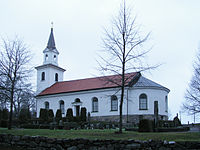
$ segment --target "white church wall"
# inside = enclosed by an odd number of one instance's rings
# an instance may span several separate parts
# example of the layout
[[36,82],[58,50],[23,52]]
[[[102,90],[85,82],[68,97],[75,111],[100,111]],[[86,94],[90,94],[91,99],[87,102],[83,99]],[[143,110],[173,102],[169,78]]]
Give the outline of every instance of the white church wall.
[[[44,108],[44,102],[47,101],[49,102],[49,108],[54,110],[54,115],[59,108],[59,101],[62,100],[64,101],[65,110],[65,114],[62,116],[65,116],[68,108],[72,108],[74,116],[75,116],[75,108],[72,103],[74,102],[76,98],[80,99],[82,103],[79,107],[86,107],[88,113],[89,111],[92,117],[93,116],[102,116],[119,115],[119,110],[120,92],[116,93],[116,90],[107,89],[97,90],[80,92],[72,93],[60,94],[45,96],[40,97],[42,98],[38,98],[36,99],[40,99],[37,103],[37,116],[39,116],[39,114],[40,108]],[[138,115],[153,114],[154,112],[154,101],[158,101],[159,105],[159,114],[162,115],[167,115],[167,112],[165,112],[165,97],[168,93],[167,92],[163,90],[153,89],[130,89],[132,90],[129,90],[128,100],[129,98],[128,105],[128,114],[131,115]],[[148,109],[146,110],[139,110],[139,95],[141,94],[144,93],[147,95],[148,105]],[[111,95],[115,95],[114,94],[118,97],[118,111],[111,111]],[[92,100],[93,96],[98,98],[98,112],[92,112]],[[123,115],[127,115],[127,91],[125,91],[125,97],[123,105]]]
[[44,54],[44,56],[43,61],[44,59],[43,64],[51,64],[58,65],[58,54],[47,49],[45,50],[47,50]]
[[[76,98],[79,98],[81,102],[82,102],[81,107],[86,107],[87,111],[91,113],[91,116],[100,116],[113,115],[117,115],[119,111],[115,111],[111,112],[111,101],[110,99],[111,95],[115,94],[116,92],[108,90],[94,90],[96,91],[78,92],[74,93],[58,94],[54,95],[44,96],[40,98],[36,98],[38,99],[37,104],[37,109],[38,107],[37,113],[39,116],[39,110],[40,108],[44,108],[44,102],[47,101],[49,102],[49,107],[51,110],[52,108],[55,114],[58,108],[59,110],[59,101],[62,100],[64,101],[65,109],[65,115],[68,108],[72,108],[73,110],[74,116],[75,114],[74,107],[72,103],[74,102]],[[92,112],[92,99],[93,97],[97,97],[98,99],[98,112]],[[116,95],[118,98],[119,100],[119,96],[117,93]],[[118,104],[119,106],[119,103]]]
[[[158,101],[159,110],[159,114],[162,115],[166,115],[167,117],[168,113],[164,110],[166,110],[165,98],[168,94],[168,92],[164,90],[160,89],[148,88],[144,88],[142,89],[133,89],[129,90],[129,94],[128,101],[129,104],[128,111],[129,114],[136,114],[141,115],[154,114],[154,101]],[[142,94],[146,94],[147,96],[147,110],[140,110],[139,107],[139,96]]]
[[[52,67],[43,67],[45,68],[38,69],[37,72],[37,92],[36,94],[40,93],[42,91],[48,87],[49,87],[55,83],[56,82],[55,79],[55,74],[58,73],[58,81],[63,81],[63,72],[59,70]],[[45,80],[42,80],[42,72],[45,72]]]

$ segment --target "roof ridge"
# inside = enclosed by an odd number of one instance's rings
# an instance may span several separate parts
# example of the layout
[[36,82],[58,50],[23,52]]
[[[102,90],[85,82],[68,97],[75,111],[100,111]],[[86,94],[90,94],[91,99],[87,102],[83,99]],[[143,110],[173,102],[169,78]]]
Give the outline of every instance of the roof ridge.
[[[59,83],[63,82],[67,82],[76,81],[83,80],[94,79],[101,78],[110,77],[119,76],[119,73],[118,75],[114,75],[102,76],[95,77],[91,77],[80,79],[74,79],[66,81],[59,81]],[[131,73],[126,73],[125,75],[136,73],[138,72],[133,72]]]

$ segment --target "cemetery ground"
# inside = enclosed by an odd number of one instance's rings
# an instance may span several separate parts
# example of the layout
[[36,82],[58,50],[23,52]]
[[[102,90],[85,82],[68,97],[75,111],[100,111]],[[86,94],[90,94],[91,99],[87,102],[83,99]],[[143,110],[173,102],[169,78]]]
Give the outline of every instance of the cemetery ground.
[[39,136],[43,136],[51,138],[60,138],[73,139],[77,139],[81,138],[93,140],[102,139],[123,140],[130,140],[128,139],[139,140],[144,141],[152,139],[153,140],[158,140],[177,141],[200,141],[200,132],[143,132],[143,133],[132,131],[125,131],[124,130],[122,134],[117,134],[114,132],[119,130],[115,129],[103,129],[105,130],[98,129],[88,130],[84,129],[76,130],[62,130],[36,129],[15,129],[9,130],[6,128],[0,128],[0,134],[4,133],[7,134],[18,135]]

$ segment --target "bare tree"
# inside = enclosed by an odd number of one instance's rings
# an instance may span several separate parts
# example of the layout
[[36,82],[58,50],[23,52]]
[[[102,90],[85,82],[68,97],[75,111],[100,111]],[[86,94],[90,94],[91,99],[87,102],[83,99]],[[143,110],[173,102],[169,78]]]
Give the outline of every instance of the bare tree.
[[132,16],[131,9],[126,7],[125,0],[124,1],[120,8],[119,13],[116,17],[113,17],[111,30],[105,29],[104,39],[102,39],[103,43],[103,51],[106,55],[100,56],[99,66],[103,74],[108,73],[114,74],[119,76],[119,78],[109,79],[108,82],[112,82],[120,87],[119,91],[121,91],[120,106],[119,105],[120,110],[119,129],[119,133],[122,133],[122,110],[123,106],[124,96],[125,87],[130,80],[133,76],[125,74],[135,71],[134,72],[146,71],[145,70],[154,68],[157,66],[152,66],[144,65],[144,57],[149,51],[142,48],[143,43],[146,42],[149,36],[149,33],[142,37],[141,38],[140,27],[136,23],[136,16]]
[[190,81],[188,89],[186,91],[185,97],[186,101],[183,103],[183,107],[190,115],[194,115],[200,113],[200,50],[197,56],[197,58],[193,66],[194,70],[194,75],[192,77],[191,81]]
[[24,92],[23,92],[21,96],[21,107],[24,108],[28,109],[30,112],[34,112],[35,110],[36,101],[34,96],[35,94],[32,90],[28,90]]
[[23,107],[23,109],[28,109],[29,111],[30,112],[35,111],[35,99],[33,90],[32,89],[31,90],[32,86],[30,83],[22,86],[25,86],[22,88],[17,88],[20,90],[17,90],[14,96],[14,104],[13,102],[15,114],[17,118],[18,118],[20,111]]
[[2,95],[3,95],[9,100],[10,104],[10,114],[9,118],[8,129],[11,129],[12,124],[13,110],[14,97],[17,91],[22,90],[23,90],[25,83],[29,77],[30,73],[31,70],[29,66],[28,67],[31,57],[30,58],[30,53],[28,50],[26,46],[22,41],[17,38],[13,40],[8,40],[2,39],[2,44],[0,48],[0,90]]

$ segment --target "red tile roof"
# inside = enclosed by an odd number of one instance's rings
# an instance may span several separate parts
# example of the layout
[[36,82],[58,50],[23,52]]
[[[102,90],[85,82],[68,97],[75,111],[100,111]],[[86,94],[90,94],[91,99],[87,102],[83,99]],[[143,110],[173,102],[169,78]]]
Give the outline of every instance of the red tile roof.
[[[61,82],[57,82],[48,88],[47,88],[38,95],[39,96],[56,94],[63,93],[67,93],[83,91],[100,89],[111,88],[119,87],[120,84],[118,83],[121,83],[121,76],[119,75],[111,75],[113,76],[108,76],[92,78],[83,79],[77,80],[65,81]],[[128,85],[134,78],[138,73],[134,72],[133,73],[129,73],[125,75],[126,81],[125,85],[128,86]],[[115,81],[115,83],[110,81],[113,80]]]

